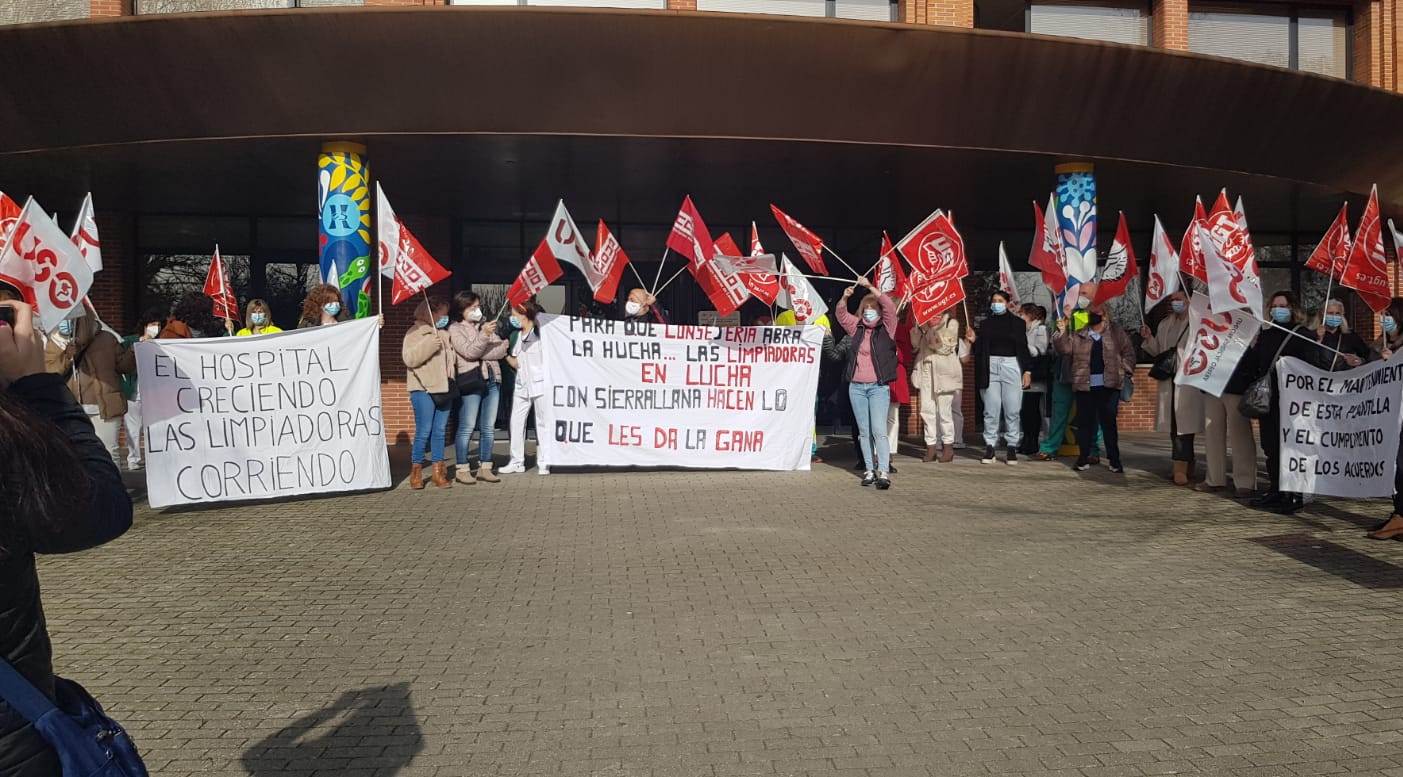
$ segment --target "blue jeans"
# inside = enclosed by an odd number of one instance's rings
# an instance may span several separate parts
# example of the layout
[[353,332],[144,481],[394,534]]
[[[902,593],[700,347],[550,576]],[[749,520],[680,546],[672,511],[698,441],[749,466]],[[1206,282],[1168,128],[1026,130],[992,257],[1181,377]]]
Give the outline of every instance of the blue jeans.
[[469,464],[470,443],[472,434],[476,428],[480,434],[480,444],[479,463],[492,463],[494,436],[500,393],[500,383],[488,380],[484,393],[463,395],[460,399],[458,409],[459,416],[455,442],[455,456],[458,467]]
[[415,421],[411,463],[419,464],[424,462],[426,442],[431,449],[431,462],[439,462],[444,460],[444,451],[445,431],[449,413],[447,409],[436,409],[433,399],[427,391],[410,391],[410,399]]
[[1005,425],[1004,438],[1010,450],[1016,451],[1022,439],[1021,421],[1022,393],[1022,371],[1016,357],[989,356],[989,385],[981,391],[984,417],[983,437],[987,447],[996,447],[999,437],[999,428],[1001,419]]
[[[887,433],[887,420],[890,403],[890,390],[887,385],[878,383],[855,383],[849,383],[849,396],[857,423],[860,446],[867,471],[887,474],[889,466],[889,441]],[[876,463],[874,468],[874,446]]]

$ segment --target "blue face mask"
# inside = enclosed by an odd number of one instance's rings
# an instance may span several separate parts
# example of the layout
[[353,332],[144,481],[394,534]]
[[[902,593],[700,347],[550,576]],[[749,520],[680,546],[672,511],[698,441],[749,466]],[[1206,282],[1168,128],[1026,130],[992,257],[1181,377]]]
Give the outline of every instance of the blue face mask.
[[1386,315],[1382,317],[1381,324],[1383,331],[1390,334],[1396,332],[1398,327],[1396,320],[1391,316]]
[[1175,314],[1183,313],[1186,307],[1185,302],[1176,300],[1171,302],[1171,309]]
[[449,318],[446,314],[438,318],[435,322],[435,328],[440,329],[446,329],[449,324]]
[[509,316],[509,322],[510,326],[514,329],[521,329],[522,325],[521,320],[515,315]]
[[874,323],[878,321],[880,317],[879,311],[869,308],[863,311],[863,317],[866,322],[870,323]]
[[74,329],[74,322],[70,319],[66,319],[59,322],[57,326],[57,330],[60,335],[67,337],[72,336]]
[[332,317],[338,316],[341,311],[341,302],[329,302],[322,306],[323,312]]
[[255,312],[250,315],[250,323],[255,326],[264,326],[267,322],[267,314],[262,312]]
[[1280,307],[1272,307],[1270,313],[1271,317],[1274,322],[1278,324],[1285,324],[1290,321],[1292,314],[1290,308]]
[[1326,314],[1324,317],[1324,324],[1329,328],[1339,328],[1343,323],[1343,316],[1339,314]]
[[1006,312],[1007,308],[1006,304],[1002,302],[993,302],[991,305],[991,312],[995,315],[1002,315]]

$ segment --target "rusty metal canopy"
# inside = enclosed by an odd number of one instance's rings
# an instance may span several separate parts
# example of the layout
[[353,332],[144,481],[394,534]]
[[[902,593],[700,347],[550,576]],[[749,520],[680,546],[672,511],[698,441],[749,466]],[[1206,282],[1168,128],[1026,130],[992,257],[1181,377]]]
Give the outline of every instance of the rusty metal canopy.
[[69,195],[73,189],[107,187],[144,210],[310,211],[306,171],[321,139],[359,139],[369,144],[378,173],[400,175],[395,190],[442,215],[545,210],[566,190],[597,198],[600,213],[659,196],[661,211],[675,206],[674,193],[699,188],[763,200],[792,187],[835,222],[900,224],[941,203],[994,223],[1023,224],[1028,200],[1050,189],[1053,160],[1095,159],[1110,191],[1132,206],[1188,210],[1180,197],[1226,184],[1271,200],[1264,217],[1283,229],[1331,210],[1327,200],[1378,185],[1387,209],[1403,209],[1403,96],[1315,75],[1163,50],[1003,32],[748,15],[517,7],[339,8],[143,17],[0,28],[0,188]]

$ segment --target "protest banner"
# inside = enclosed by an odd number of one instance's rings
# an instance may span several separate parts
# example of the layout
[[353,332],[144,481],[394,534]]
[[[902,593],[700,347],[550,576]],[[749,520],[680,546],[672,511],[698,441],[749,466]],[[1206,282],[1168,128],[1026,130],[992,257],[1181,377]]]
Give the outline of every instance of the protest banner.
[[1262,323],[1248,311],[1240,310],[1218,313],[1211,312],[1207,295],[1195,293],[1190,300],[1189,315],[1191,338],[1184,346],[1184,357],[1175,378],[1176,385],[1197,388],[1215,397],[1221,396],[1229,379],[1259,331]]
[[542,315],[539,319],[544,355],[548,419],[538,420],[543,460],[562,465],[809,470],[814,408],[823,333],[819,327],[730,327],[679,326]]
[[1326,372],[1293,357],[1282,357],[1276,366],[1280,398],[1280,482],[1282,491],[1357,498],[1386,497],[1393,495],[1395,470],[1400,438],[1400,402],[1403,398],[1403,357],[1365,364],[1347,371]]
[[147,436],[147,489],[152,507],[234,500],[264,499],[391,486],[380,395],[379,324],[372,318],[311,329],[253,337],[145,341],[135,344],[139,386]]

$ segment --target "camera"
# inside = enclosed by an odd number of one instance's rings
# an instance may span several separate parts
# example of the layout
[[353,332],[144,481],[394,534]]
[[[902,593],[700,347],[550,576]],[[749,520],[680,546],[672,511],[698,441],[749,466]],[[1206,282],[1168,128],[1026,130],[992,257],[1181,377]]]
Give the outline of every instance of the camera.
[[13,327],[15,323],[15,312],[12,307],[4,306],[0,306],[0,320]]

